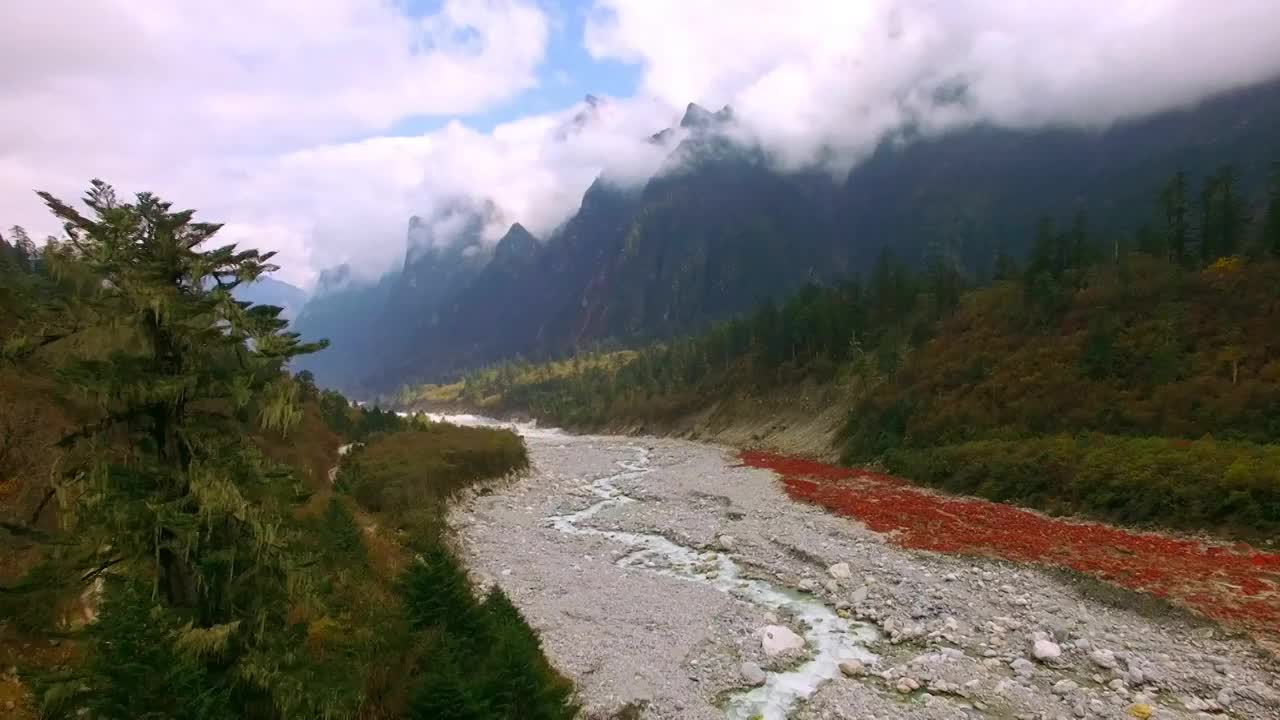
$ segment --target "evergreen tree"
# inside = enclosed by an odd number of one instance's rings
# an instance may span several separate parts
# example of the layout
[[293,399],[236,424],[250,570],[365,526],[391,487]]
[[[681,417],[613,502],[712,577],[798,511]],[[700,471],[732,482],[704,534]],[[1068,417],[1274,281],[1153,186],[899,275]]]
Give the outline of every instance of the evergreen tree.
[[1270,187],[1267,198],[1267,210],[1264,223],[1264,243],[1269,252],[1276,257],[1280,257],[1280,161],[1275,161],[1271,167]]
[[491,681],[484,694],[489,703],[501,716],[513,720],[569,720],[576,716],[577,707],[572,703],[572,685],[556,673],[543,656],[540,641],[507,596],[495,587],[485,598],[483,606],[492,638],[488,659]]
[[1189,233],[1187,193],[1187,180],[1185,172],[1179,170],[1170,180],[1161,191],[1159,197],[1165,216],[1165,243],[1170,259],[1177,263],[1184,263],[1188,260],[1187,248]]
[[[99,417],[63,439],[63,446],[86,448],[84,464],[71,467],[62,491],[78,500],[76,536],[85,552],[77,578],[83,581],[110,574],[151,587],[153,624],[176,629],[169,640],[172,651],[201,667],[217,668],[222,687],[200,692],[274,692],[274,673],[252,659],[258,647],[278,642],[290,589],[286,539],[279,534],[282,497],[292,491],[271,476],[268,465],[243,432],[248,421],[275,432],[286,432],[297,420],[296,385],[283,369],[289,359],[324,346],[301,343],[278,316],[280,309],[235,301],[231,290],[272,270],[271,253],[208,245],[220,225],[192,221],[193,211],[173,212],[170,204],[144,192],[133,202],[120,201],[110,186],[95,180],[84,199],[88,215],[46,193],[39,194],[65,227],[65,247],[47,253],[56,276],[88,279],[81,292],[51,311],[56,331],[10,343],[18,354],[55,339],[70,338],[95,350],[69,360],[61,370],[63,382],[96,405]],[[146,694],[119,693],[119,717],[173,717],[169,710],[148,707]],[[90,652],[107,659],[119,650],[104,643],[93,645]],[[277,697],[266,704],[285,711],[298,697]],[[107,452],[103,448],[129,448],[128,452]],[[119,613],[128,623],[137,613]]]
[[1237,253],[1244,230],[1245,212],[1242,202],[1238,194],[1235,167],[1226,164],[1217,172],[1218,200],[1219,208],[1218,212],[1219,228],[1217,234],[1218,242],[1217,257],[1228,257]]
[[993,280],[1000,282],[1010,280],[1016,278],[1019,272],[1016,261],[1009,254],[1002,243],[997,250],[994,262],[993,275]]
[[1136,230],[1135,246],[1138,251],[1152,257],[1167,258],[1169,253],[1165,237],[1155,230],[1150,223],[1144,223]]
[[1200,219],[1200,248],[1201,262],[1207,265],[1219,256],[1219,234],[1221,225],[1219,217],[1219,194],[1218,175],[1209,175],[1205,180],[1200,193],[1201,200]]
[[23,227],[15,225],[9,230],[9,241],[15,258],[23,270],[29,270],[33,268],[39,254],[38,250],[27,232]]

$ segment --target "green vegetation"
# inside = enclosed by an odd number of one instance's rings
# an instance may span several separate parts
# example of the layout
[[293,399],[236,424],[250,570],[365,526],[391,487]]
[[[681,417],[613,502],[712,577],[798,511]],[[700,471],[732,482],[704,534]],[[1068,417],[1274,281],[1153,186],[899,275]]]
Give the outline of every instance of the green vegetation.
[[1085,434],[1077,436],[1060,435],[1016,440],[986,440],[919,449],[894,449],[885,458],[892,470],[912,479],[950,491],[1042,508],[1052,512],[1084,513],[1100,519],[1175,527],[1186,530],[1247,528],[1262,537],[1274,537],[1280,530],[1280,446],[1215,441],[1209,438],[1194,441]]
[[[0,661],[16,664],[35,697],[31,710],[42,717],[157,718],[332,718],[355,717],[569,718],[576,715],[571,686],[546,663],[535,635],[500,592],[477,599],[439,531],[447,500],[468,485],[506,476],[527,466],[525,447],[514,433],[427,423],[374,408],[356,408],[339,394],[320,391],[307,374],[289,375],[289,360],[324,346],[302,343],[279,317],[280,309],[236,300],[235,288],[273,270],[271,254],[212,243],[219,226],[200,222],[148,193],[127,202],[96,180],[84,200],[88,213],[43,194],[67,234],[40,249],[15,230],[0,246],[0,613],[15,622],[0,629]],[[70,653],[45,663],[24,651],[53,637]],[[328,480],[341,443],[364,442],[348,456],[336,489]]]
[[[526,451],[520,438],[512,432],[459,427],[441,423],[428,423],[413,430],[385,435],[372,440],[366,446],[356,449],[344,463],[338,478],[339,487],[348,492],[364,507],[373,512],[396,512],[405,508],[436,509],[477,479],[498,477],[527,468]],[[424,476],[431,478],[428,484],[419,479]]]
[[611,422],[672,421],[732,394],[755,395],[804,382],[827,383],[850,409],[837,439],[847,463],[880,462],[919,482],[1063,513],[1079,513],[1120,522],[1266,537],[1276,531],[1278,480],[1266,463],[1280,437],[1280,323],[1276,323],[1275,288],[1280,281],[1280,169],[1264,199],[1241,198],[1232,168],[1224,167],[1198,180],[1179,172],[1155,194],[1154,215],[1129,236],[1094,237],[1083,209],[1064,224],[1045,218],[1035,228],[1031,254],[1021,263],[1001,252],[984,274],[962,268],[940,249],[922,269],[910,268],[886,250],[868,274],[833,287],[807,286],[781,304],[770,303],[699,336],[646,347],[622,365],[591,356],[576,361],[577,372],[549,374],[523,365],[504,366],[466,377],[458,398],[483,397],[488,411],[526,412],[567,427],[597,427]]

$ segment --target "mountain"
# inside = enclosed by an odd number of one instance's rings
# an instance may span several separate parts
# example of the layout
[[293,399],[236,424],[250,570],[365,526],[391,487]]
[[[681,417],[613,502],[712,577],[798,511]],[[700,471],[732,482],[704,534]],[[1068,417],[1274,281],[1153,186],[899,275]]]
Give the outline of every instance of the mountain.
[[854,243],[852,263],[865,267],[885,243],[895,244],[911,260],[935,250],[957,257],[966,268],[988,269],[998,248],[1020,255],[1029,246],[1036,221],[1046,215],[1065,221],[1086,208],[1092,229],[1114,239],[1131,234],[1143,222],[1157,220],[1156,199],[1160,185],[1180,169],[1188,173],[1191,196],[1198,196],[1201,179],[1227,162],[1236,168],[1241,188],[1250,191],[1263,186],[1270,164],[1280,159],[1280,81],[1224,94],[1193,107],[1120,123],[1101,131],[1060,129],[1014,130],[980,126],[932,138],[905,137],[883,144],[875,154],[852,170],[843,189],[840,220],[852,236],[873,242]]
[[1140,223],[1156,219],[1156,191],[1178,168],[1187,171],[1193,198],[1203,177],[1225,162],[1234,165],[1244,197],[1259,188],[1269,163],[1280,158],[1280,81],[1222,94],[1199,105],[1092,130],[1058,128],[1014,130],[981,125],[925,137],[910,128],[887,139],[844,178],[817,171],[781,172],[758,149],[737,144],[725,130],[736,119],[729,107],[715,112],[690,104],[677,130],[655,133],[655,142],[683,135],[661,172],[639,188],[620,188],[600,178],[586,191],[579,210],[538,246],[514,225],[492,253],[473,230],[499,220],[497,212],[474,200],[448,212],[449,226],[466,226],[461,242],[408,257],[383,314],[358,319],[396,335],[396,344],[376,354],[388,361],[366,363],[363,381],[371,389],[392,389],[408,381],[445,379],[461,369],[517,355],[540,359],[605,341],[635,342],[695,332],[767,299],[783,296],[808,281],[826,282],[870,269],[886,248],[915,267],[938,258],[972,276],[988,273],[997,254],[1025,255],[1044,215],[1066,222],[1083,209],[1094,237],[1131,238]]
[[[432,335],[441,320],[440,305],[470,286],[480,272],[491,265],[495,252],[485,240],[486,229],[501,221],[501,214],[493,202],[456,198],[438,204],[430,214],[412,216],[407,224],[405,257],[400,268],[371,283],[356,279],[347,264],[322,272],[313,297],[293,324],[305,340],[329,339],[330,346],[326,351],[297,359],[296,369],[311,371],[322,385],[358,392],[371,372],[377,371],[387,379],[406,372],[415,358],[416,339]],[[511,253],[529,253],[526,246]]]
[[388,298],[399,279],[399,272],[389,273],[373,283],[365,283],[353,278],[350,266],[343,265],[322,272],[313,295],[292,323],[292,328],[308,341],[327,339],[331,345],[324,351],[296,358],[293,364],[296,370],[309,370],[321,386],[346,389],[358,387],[355,380],[367,374],[372,366],[371,355],[377,353],[381,340]]
[[237,299],[258,304],[271,305],[283,308],[282,316],[286,319],[293,319],[306,303],[308,298],[307,292],[291,284],[264,276],[252,283],[238,286],[233,293]]

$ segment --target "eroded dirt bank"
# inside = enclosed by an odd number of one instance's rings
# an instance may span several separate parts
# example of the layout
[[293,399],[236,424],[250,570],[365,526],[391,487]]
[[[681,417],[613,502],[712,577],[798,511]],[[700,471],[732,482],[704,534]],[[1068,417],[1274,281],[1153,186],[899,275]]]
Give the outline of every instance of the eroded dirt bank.
[[[552,662],[577,681],[590,716],[607,717],[629,707],[651,718],[725,718],[754,708],[765,718],[1143,717],[1280,717],[1280,671],[1274,658],[1245,635],[1151,604],[1114,599],[1032,566],[900,547],[858,521],[789,499],[778,476],[767,470],[742,466],[735,454],[718,447],[670,439],[562,435],[537,431],[527,436],[535,470],[516,484],[462,504],[453,516],[460,544],[479,583],[500,583],[541,632]],[[847,657],[843,669],[816,661],[834,652]],[[751,697],[783,697],[790,690],[793,701],[752,705]],[[831,633],[845,633],[849,642],[833,647]],[[835,615],[837,624],[812,608],[817,604]],[[807,679],[817,688],[793,687]]]

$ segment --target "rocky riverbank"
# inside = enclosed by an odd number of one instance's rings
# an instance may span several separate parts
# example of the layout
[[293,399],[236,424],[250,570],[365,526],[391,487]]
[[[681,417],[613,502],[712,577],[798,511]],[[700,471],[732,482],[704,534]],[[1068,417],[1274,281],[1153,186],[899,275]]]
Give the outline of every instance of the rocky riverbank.
[[[501,584],[540,631],[552,662],[577,682],[590,717],[721,718],[732,715],[753,687],[771,687],[818,656],[813,618],[761,603],[718,575],[722,560],[731,561],[745,582],[759,582],[811,600],[847,623],[850,643],[835,671],[826,665],[815,689],[777,715],[767,706],[762,717],[837,718],[1280,717],[1280,666],[1250,638],[1144,600],[1024,565],[901,548],[861,524],[788,499],[773,472],[740,466],[725,449],[680,440],[562,435],[537,431],[528,437],[535,471],[512,486],[465,502],[453,516],[458,539],[478,582]],[[687,573],[665,561],[637,562],[637,536],[659,537],[694,554],[699,564]],[[572,526],[601,532],[566,533],[555,519],[596,507]],[[603,485],[628,499],[601,507]]]

